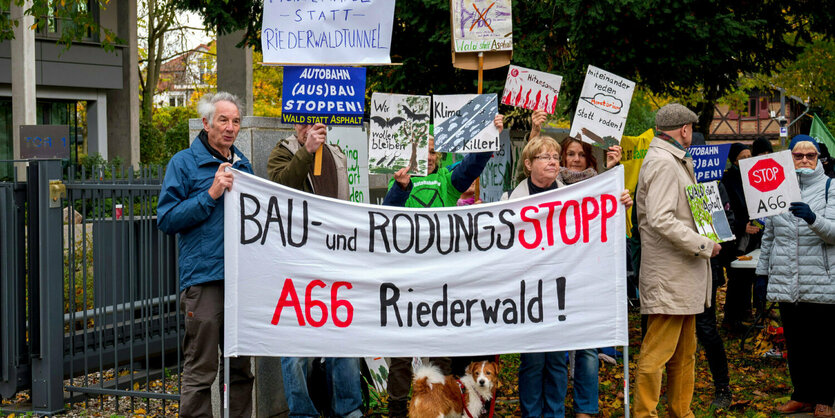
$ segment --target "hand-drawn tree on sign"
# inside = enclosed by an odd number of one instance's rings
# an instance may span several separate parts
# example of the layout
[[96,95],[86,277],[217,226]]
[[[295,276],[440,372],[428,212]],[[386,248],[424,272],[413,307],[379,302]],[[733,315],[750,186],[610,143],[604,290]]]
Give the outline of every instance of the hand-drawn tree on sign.
[[426,147],[428,143],[429,109],[429,99],[426,97],[419,97],[414,96],[405,98],[404,102],[399,105],[397,109],[397,115],[406,119],[397,126],[397,132],[395,139],[399,145],[407,146],[411,145],[411,153],[408,165],[410,173],[420,172],[417,157],[417,151],[419,147]]

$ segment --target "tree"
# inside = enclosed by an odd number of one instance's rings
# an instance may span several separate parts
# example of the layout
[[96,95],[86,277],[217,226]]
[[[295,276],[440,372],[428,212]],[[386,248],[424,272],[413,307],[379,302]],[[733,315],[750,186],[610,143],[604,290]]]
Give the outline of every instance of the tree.
[[276,117],[280,117],[281,113],[283,73],[283,68],[279,66],[270,66],[261,64],[263,60],[261,52],[255,51],[253,54],[253,109],[255,116]]
[[142,0],[140,4],[140,11],[139,24],[142,56],[140,58],[140,86],[142,94],[140,117],[141,121],[147,125],[151,123],[153,115],[153,101],[160,78],[160,70],[162,63],[187,51],[186,41],[189,31],[205,31],[205,28],[197,28],[188,26],[182,22],[183,16],[177,8],[174,0]]

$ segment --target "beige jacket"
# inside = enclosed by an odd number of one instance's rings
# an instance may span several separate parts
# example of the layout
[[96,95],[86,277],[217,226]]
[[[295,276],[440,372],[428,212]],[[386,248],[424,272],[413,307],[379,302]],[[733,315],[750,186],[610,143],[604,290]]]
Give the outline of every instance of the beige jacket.
[[641,262],[639,282],[642,314],[690,315],[700,313],[710,306],[712,286],[709,260],[713,249],[713,241],[698,234],[685,193],[685,187],[696,183],[692,158],[684,158],[686,152],[656,136],[650,144],[641,168],[637,189],[636,204],[641,241]]

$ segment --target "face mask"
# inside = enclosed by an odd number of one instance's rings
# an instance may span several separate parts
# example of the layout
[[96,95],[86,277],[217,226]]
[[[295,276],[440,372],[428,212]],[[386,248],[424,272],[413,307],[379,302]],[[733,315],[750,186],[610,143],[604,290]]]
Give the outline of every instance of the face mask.
[[796,169],[796,173],[798,174],[802,174],[809,175],[814,173],[814,170],[809,168],[799,168],[801,169]]

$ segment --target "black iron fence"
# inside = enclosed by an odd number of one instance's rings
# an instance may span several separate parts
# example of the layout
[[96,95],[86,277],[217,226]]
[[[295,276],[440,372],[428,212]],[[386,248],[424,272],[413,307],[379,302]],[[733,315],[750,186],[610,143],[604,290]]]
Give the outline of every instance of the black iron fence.
[[162,177],[162,169],[122,170],[100,168],[89,171],[61,168],[60,161],[29,162],[26,180],[0,183],[0,318],[4,324],[0,332],[0,396],[8,398],[22,389],[31,389],[32,410],[52,414],[63,408],[66,398],[114,396],[130,398],[131,402],[174,401],[179,399],[180,345],[183,322],[178,308],[179,304],[176,241],[156,228],[156,202]]

